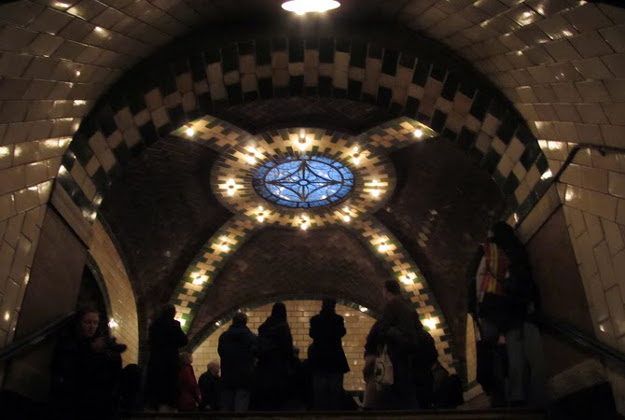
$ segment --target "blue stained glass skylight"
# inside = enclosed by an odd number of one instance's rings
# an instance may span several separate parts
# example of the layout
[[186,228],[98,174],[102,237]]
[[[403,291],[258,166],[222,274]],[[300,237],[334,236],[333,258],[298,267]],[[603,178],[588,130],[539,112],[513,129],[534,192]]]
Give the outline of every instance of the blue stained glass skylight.
[[335,203],[343,199],[352,191],[354,184],[354,177],[351,171],[341,163],[325,157],[303,155],[298,157],[287,157],[279,161],[272,161],[265,164],[254,174],[253,185],[260,196],[273,203],[283,206],[295,208],[308,208],[319,207]]

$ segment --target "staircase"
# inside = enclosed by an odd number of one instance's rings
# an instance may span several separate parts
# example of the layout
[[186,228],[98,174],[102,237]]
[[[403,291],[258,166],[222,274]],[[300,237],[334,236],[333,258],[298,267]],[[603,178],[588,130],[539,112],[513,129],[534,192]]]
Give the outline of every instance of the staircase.
[[247,420],[356,420],[364,419],[369,420],[539,420],[548,419],[547,414],[543,411],[527,409],[515,409],[497,410],[491,409],[489,410],[433,410],[404,412],[406,411],[365,411],[343,412],[267,412],[257,413],[253,412],[243,413],[221,413],[217,412],[197,413],[140,413],[132,414],[126,419],[131,420],[171,420],[188,419],[205,420],[238,419],[243,418]]

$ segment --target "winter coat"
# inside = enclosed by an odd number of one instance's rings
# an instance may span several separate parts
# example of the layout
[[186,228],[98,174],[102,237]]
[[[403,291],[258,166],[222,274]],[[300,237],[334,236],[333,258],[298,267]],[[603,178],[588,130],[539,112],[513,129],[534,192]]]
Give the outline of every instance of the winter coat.
[[184,363],[180,368],[178,386],[179,384],[179,389],[178,402],[177,406],[180,411],[196,411],[202,397],[198,384],[195,377],[192,365]]
[[313,371],[344,374],[350,370],[342,345],[341,339],[346,333],[343,318],[332,311],[326,310],[322,310],[320,314],[316,315],[310,319],[310,326],[309,335],[313,340],[309,352],[309,358]]
[[218,352],[221,359],[221,381],[224,388],[234,389],[241,388],[250,388],[251,384],[254,365],[254,352],[257,336],[249,330],[248,326],[242,325],[233,325],[219,337]]
[[165,404],[174,406],[177,400],[177,388],[179,369],[179,348],[187,345],[187,338],[182,330],[179,322],[173,319],[159,318],[150,326],[149,333],[150,355],[148,366],[148,379],[147,390],[153,404],[157,405],[161,404]]

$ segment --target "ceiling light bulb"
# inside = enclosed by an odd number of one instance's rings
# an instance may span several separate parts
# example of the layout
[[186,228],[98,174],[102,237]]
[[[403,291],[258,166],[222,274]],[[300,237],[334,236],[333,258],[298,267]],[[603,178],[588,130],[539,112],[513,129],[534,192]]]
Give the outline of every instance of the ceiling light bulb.
[[344,215],[343,218],[344,221],[347,222],[347,223],[351,221],[351,217],[348,215]]
[[111,318],[108,323],[108,327],[111,329],[117,328],[119,324],[112,318]]
[[185,130],[185,134],[190,137],[194,135],[195,131],[194,128],[190,127]]
[[259,223],[263,223],[264,221],[264,216],[260,215],[258,217],[257,215],[257,220]]
[[431,330],[435,329],[437,324],[436,319],[432,318],[428,318],[424,320],[423,319],[422,323]]
[[246,161],[247,159],[248,164],[253,165],[256,163],[256,159],[254,154],[252,153],[251,153],[246,156]]
[[307,230],[308,226],[308,224],[306,223],[302,223],[300,226],[301,230]]
[[384,253],[388,251],[389,250],[389,246],[385,241],[378,246],[378,250],[380,253]]
[[303,15],[310,12],[315,12],[320,13],[340,7],[340,3],[335,0],[292,0],[286,2],[282,4],[282,9],[295,13],[299,15]]
[[78,78],[81,74],[81,72],[77,70],[75,73],[75,74]]
[[379,197],[380,193],[380,190],[379,189],[375,189],[371,191],[372,196],[375,197]]
[[180,322],[181,326],[184,326],[186,324],[186,320],[180,317],[175,319],[179,322]]
[[414,132],[414,136],[418,138],[419,138],[423,135],[423,131],[420,129],[416,129]]

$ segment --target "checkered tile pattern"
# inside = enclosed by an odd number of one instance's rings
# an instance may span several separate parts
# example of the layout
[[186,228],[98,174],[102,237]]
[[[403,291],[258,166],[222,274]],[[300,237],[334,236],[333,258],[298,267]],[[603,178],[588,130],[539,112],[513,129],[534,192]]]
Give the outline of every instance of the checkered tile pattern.
[[[113,88],[106,99],[83,122],[63,159],[59,181],[88,220],[94,219],[104,192],[128,160],[162,136],[202,115],[213,114],[220,106],[280,96],[315,95],[364,101],[386,109],[395,115],[415,119],[441,135],[453,140],[489,172],[507,197],[509,214],[516,213],[518,219],[523,219],[545,191],[546,182],[540,178],[548,170],[548,164],[534,136],[511,105],[491,88],[465,76],[441,63],[425,58],[340,39],[284,39],[272,43],[259,40],[234,43],[222,48],[180,57],[175,66],[154,69],[136,84],[124,83]],[[396,140],[389,141],[388,135],[410,137],[411,124],[399,119],[368,131],[365,135],[382,147],[391,147]],[[230,132],[221,141],[233,140],[237,135]]]

